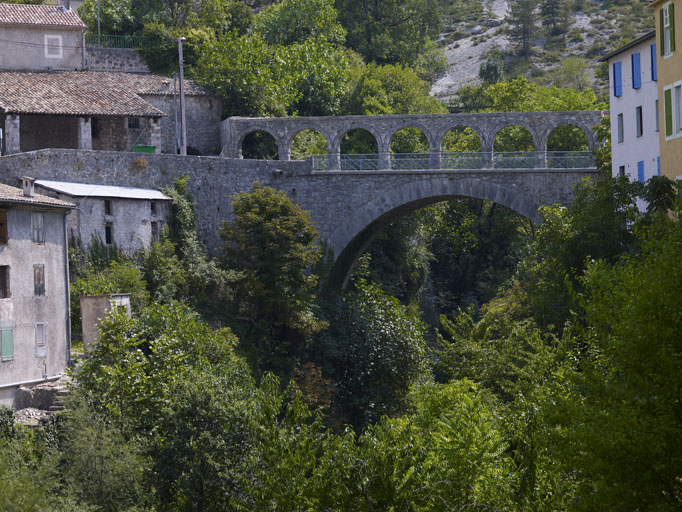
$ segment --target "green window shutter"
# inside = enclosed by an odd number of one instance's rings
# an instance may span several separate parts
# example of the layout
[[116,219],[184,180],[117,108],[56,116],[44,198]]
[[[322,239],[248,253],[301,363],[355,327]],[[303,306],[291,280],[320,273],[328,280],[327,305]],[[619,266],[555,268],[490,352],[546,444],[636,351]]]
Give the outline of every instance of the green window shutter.
[[670,50],[673,51],[675,50],[675,25],[674,8],[674,4],[671,3],[669,6],[670,28]]
[[667,88],[664,92],[664,106],[665,128],[665,136],[672,136],[673,132],[673,123],[672,100],[672,90]]
[[659,24],[660,30],[659,36],[660,40],[660,56],[664,56],[665,47],[664,32],[664,8],[661,8],[659,15],[660,15],[660,26]]
[[3,361],[8,361],[13,359],[13,329],[10,327],[4,327],[0,329],[0,359]]

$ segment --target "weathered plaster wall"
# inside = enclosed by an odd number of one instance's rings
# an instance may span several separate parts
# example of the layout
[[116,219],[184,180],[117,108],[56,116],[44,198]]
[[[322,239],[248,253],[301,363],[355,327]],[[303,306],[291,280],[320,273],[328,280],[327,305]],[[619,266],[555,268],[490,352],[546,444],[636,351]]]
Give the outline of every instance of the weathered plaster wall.
[[[62,212],[44,211],[45,243],[34,243],[31,238],[31,210],[10,206],[8,213],[9,243],[0,245],[0,265],[9,265],[11,298],[0,299],[0,325],[14,327],[14,357],[12,361],[0,362],[0,385],[15,382],[42,378],[45,370],[49,377],[62,373],[67,366],[67,339],[68,313],[64,227]],[[34,264],[44,264],[45,297],[34,297]],[[45,355],[36,350],[35,322],[47,322],[47,345]],[[10,402],[14,393],[5,389],[0,395],[0,401]]]
[[[11,44],[4,41],[0,47],[0,69],[21,70],[82,70],[82,29],[69,29],[54,27],[45,28],[40,26],[32,27],[18,27],[2,26],[0,30],[0,39],[7,41],[15,41],[19,44]],[[61,37],[61,57],[48,57],[45,45],[45,35]]]

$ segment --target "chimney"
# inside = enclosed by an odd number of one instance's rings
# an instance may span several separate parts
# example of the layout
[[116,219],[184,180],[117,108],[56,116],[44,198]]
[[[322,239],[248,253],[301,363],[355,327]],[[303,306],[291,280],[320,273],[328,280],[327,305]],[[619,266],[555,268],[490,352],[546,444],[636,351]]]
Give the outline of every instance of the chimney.
[[22,179],[22,183],[23,193],[24,197],[28,197],[31,198],[35,196],[34,189],[34,183],[35,179],[30,177],[24,176]]

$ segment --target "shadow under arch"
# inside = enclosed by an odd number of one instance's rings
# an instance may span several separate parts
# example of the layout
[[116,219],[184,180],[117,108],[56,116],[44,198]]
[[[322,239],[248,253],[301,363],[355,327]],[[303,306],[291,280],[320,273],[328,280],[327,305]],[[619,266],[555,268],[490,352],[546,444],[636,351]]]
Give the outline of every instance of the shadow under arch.
[[253,159],[276,160],[280,159],[278,143],[276,137],[266,129],[258,128],[244,133],[239,140],[238,147],[243,159]]
[[529,195],[502,185],[475,178],[456,180],[445,178],[433,178],[398,186],[356,209],[343,225],[337,228],[326,241],[327,249],[331,251],[334,262],[326,286],[332,289],[343,289],[346,285],[356,261],[381,231],[400,218],[419,209],[441,201],[465,197],[493,201],[509,208],[536,223],[541,223],[541,216],[538,210],[541,205]]

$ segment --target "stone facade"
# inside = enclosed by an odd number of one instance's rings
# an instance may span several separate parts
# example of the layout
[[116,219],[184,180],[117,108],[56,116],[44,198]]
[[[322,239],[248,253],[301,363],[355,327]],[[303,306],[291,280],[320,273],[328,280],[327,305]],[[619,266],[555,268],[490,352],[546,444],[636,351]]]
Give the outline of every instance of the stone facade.
[[86,47],[86,69],[90,71],[132,72],[139,73],[149,73],[149,70],[142,56],[135,49],[98,48]]
[[[602,116],[602,112],[587,111],[539,112],[409,115],[358,116],[267,118],[248,118],[232,117],[223,121],[221,128],[222,156],[236,158],[241,157],[241,146],[246,136],[255,131],[268,132],[276,140],[280,160],[289,160],[291,143],[296,135],[303,130],[310,129],[321,133],[327,141],[331,170],[340,168],[340,147],[344,136],[351,130],[361,128],[373,135],[377,143],[380,169],[391,168],[389,158],[391,142],[396,132],[409,127],[419,129],[429,142],[430,152],[435,156],[442,151],[443,137],[454,128],[471,128],[481,139],[482,153],[492,155],[496,135],[505,127],[517,125],[527,129],[533,138],[538,157],[537,167],[544,167],[543,156],[550,135],[554,129],[564,125],[573,125],[585,131],[590,151],[594,149],[596,144],[593,129]],[[492,168],[492,160],[485,168]]]
[[23,70],[83,70],[84,53],[83,46],[83,30],[78,28],[38,26],[33,27],[0,25],[0,38],[4,41],[16,42],[16,44],[9,44],[5,42],[0,46],[0,69]]
[[196,213],[200,236],[213,254],[218,253],[221,243],[218,232],[221,223],[231,219],[231,200],[235,193],[250,189],[255,180],[282,190],[304,209],[309,211],[331,256],[337,262],[335,274],[340,284],[365,246],[387,225],[406,213],[435,202],[460,197],[474,197],[498,202],[535,221],[541,221],[536,208],[545,204],[571,204],[574,186],[585,177],[598,178],[597,169],[549,169],[454,171],[399,171],[313,172],[311,161],[266,161],[166,155],[137,155],[128,153],[60,150],[44,150],[0,158],[0,181],[9,182],[24,174],[62,181],[94,182],[123,186],[158,188],[172,185],[174,178],[189,176],[189,191],[196,201]]

